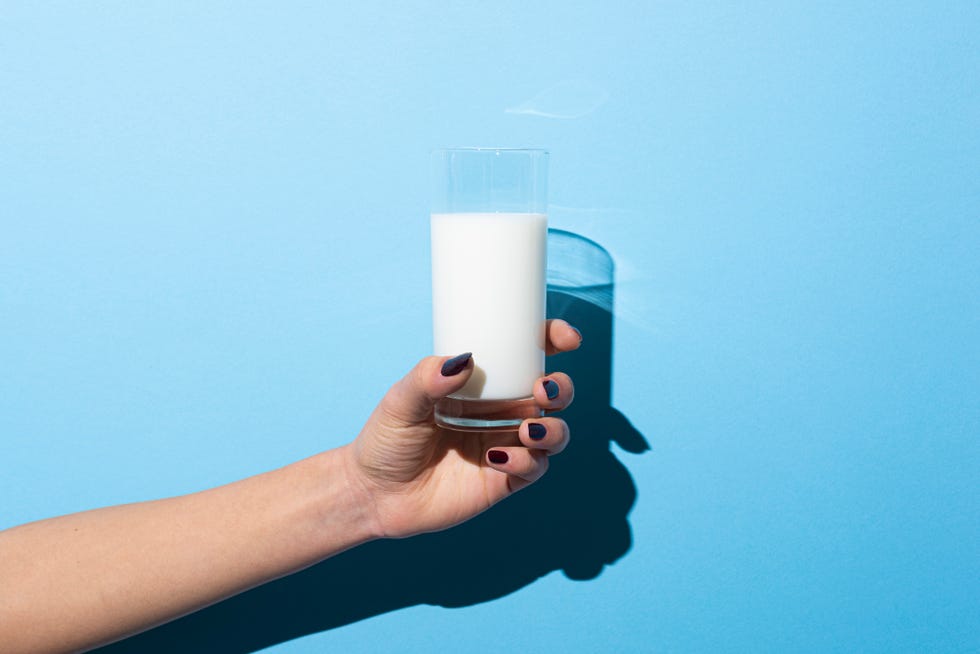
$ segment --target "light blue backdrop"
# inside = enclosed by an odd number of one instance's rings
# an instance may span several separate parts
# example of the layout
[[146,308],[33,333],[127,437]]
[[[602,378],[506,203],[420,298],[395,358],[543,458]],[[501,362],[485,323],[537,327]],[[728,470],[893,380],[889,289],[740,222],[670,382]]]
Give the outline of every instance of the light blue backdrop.
[[[452,609],[411,597],[401,606],[373,606],[365,619],[338,620],[327,574],[319,604],[274,652],[406,652],[975,651],[980,648],[980,443],[980,4],[915,2],[759,3],[755,2],[223,3],[3,2],[0,18],[0,527],[84,508],[189,492],[275,467],[352,439],[381,393],[430,348],[426,178],[428,149],[448,145],[545,146],[552,152],[551,224],[592,238],[608,250],[616,264],[611,400],[651,448],[635,454],[613,445],[603,465],[621,462],[637,495],[628,518],[633,540],[589,575],[552,571]],[[259,600],[250,613],[213,612],[168,637],[183,639],[180,651],[284,618]],[[514,560],[543,556],[504,525],[501,538]],[[601,484],[581,456],[574,470],[580,489]],[[453,552],[461,579],[482,564]]]

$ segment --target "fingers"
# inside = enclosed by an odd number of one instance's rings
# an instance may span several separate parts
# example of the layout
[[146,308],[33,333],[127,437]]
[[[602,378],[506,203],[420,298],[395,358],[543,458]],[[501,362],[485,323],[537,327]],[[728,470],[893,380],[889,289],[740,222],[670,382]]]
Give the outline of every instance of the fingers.
[[432,356],[424,358],[404,377],[391,388],[382,400],[380,407],[388,415],[400,421],[411,423],[420,422],[430,418],[433,407],[438,400],[462,388],[472,374],[473,366],[471,353],[464,353],[453,357],[442,357]]
[[562,452],[569,442],[569,432],[567,424],[562,419],[546,417],[524,422],[520,427],[519,436],[521,443],[524,447],[512,446],[494,446],[486,452],[486,461],[490,467],[507,475],[507,485],[510,492],[515,492],[529,485],[539,479],[547,472],[549,465],[548,456]]
[[549,466],[547,453],[541,450],[537,450],[520,447],[494,447],[485,454],[488,465],[496,470],[507,474],[507,483],[510,491],[515,492],[529,485],[544,475]]
[[552,319],[546,321],[546,354],[551,355],[561,352],[575,350],[582,344],[582,334],[575,328],[565,321],[560,319]]
[[538,380],[533,387],[533,395],[538,406],[547,411],[558,411],[567,407],[574,400],[574,386],[569,376],[565,373],[555,372]]
[[[465,385],[473,371],[472,353],[464,353],[453,357],[428,357],[419,362],[412,371],[390,389],[381,403],[381,408],[389,415],[403,421],[411,423],[422,421],[428,418],[436,401],[460,389]],[[570,379],[562,373],[554,373],[535,386],[534,395],[539,405],[546,410],[556,411],[566,407],[571,402],[574,392]],[[581,333],[562,319],[546,320],[546,353],[551,354],[577,349],[582,341]]]
[[549,455],[557,454],[564,450],[568,443],[570,438],[568,426],[562,419],[551,417],[544,417],[526,421],[522,424],[519,431],[519,437],[522,444],[529,448],[543,451]]

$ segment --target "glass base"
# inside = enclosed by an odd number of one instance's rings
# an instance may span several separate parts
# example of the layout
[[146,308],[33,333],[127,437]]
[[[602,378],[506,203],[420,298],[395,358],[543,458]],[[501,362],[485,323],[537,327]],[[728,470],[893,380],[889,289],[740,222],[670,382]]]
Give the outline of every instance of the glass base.
[[515,431],[525,419],[542,417],[543,413],[532,397],[508,400],[480,400],[448,397],[439,400],[435,408],[435,422],[444,428],[463,431],[476,431],[499,430]]

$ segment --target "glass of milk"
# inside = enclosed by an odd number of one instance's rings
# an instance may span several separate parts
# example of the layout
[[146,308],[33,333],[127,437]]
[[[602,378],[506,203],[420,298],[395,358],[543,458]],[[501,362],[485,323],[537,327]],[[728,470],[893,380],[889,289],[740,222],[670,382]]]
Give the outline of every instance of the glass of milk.
[[546,244],[547,240],[547,151],[534,149],[482,148],[451,148],[432,152],[432,194],[431,241],[434,354],[446,356],[473,352],[474,372],[462,390],[440,401],[435,410],[436,422],[444,427],[461,430],[516,429],[523,419],[542,415],[531,396],[535,381],[544,374]]

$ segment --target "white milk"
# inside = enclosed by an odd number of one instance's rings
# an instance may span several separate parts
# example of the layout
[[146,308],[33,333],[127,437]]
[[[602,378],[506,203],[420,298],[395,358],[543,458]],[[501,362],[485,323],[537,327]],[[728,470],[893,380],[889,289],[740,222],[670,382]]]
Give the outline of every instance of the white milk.
[[534,382],[544,371],[544,340],[547,219],[544,213],[433,213],[431,222],[434,352],[438,355],[453,355],[473,351],[474,374],[466,386],[452,397],[474,399],[514,399],[531,396]]

